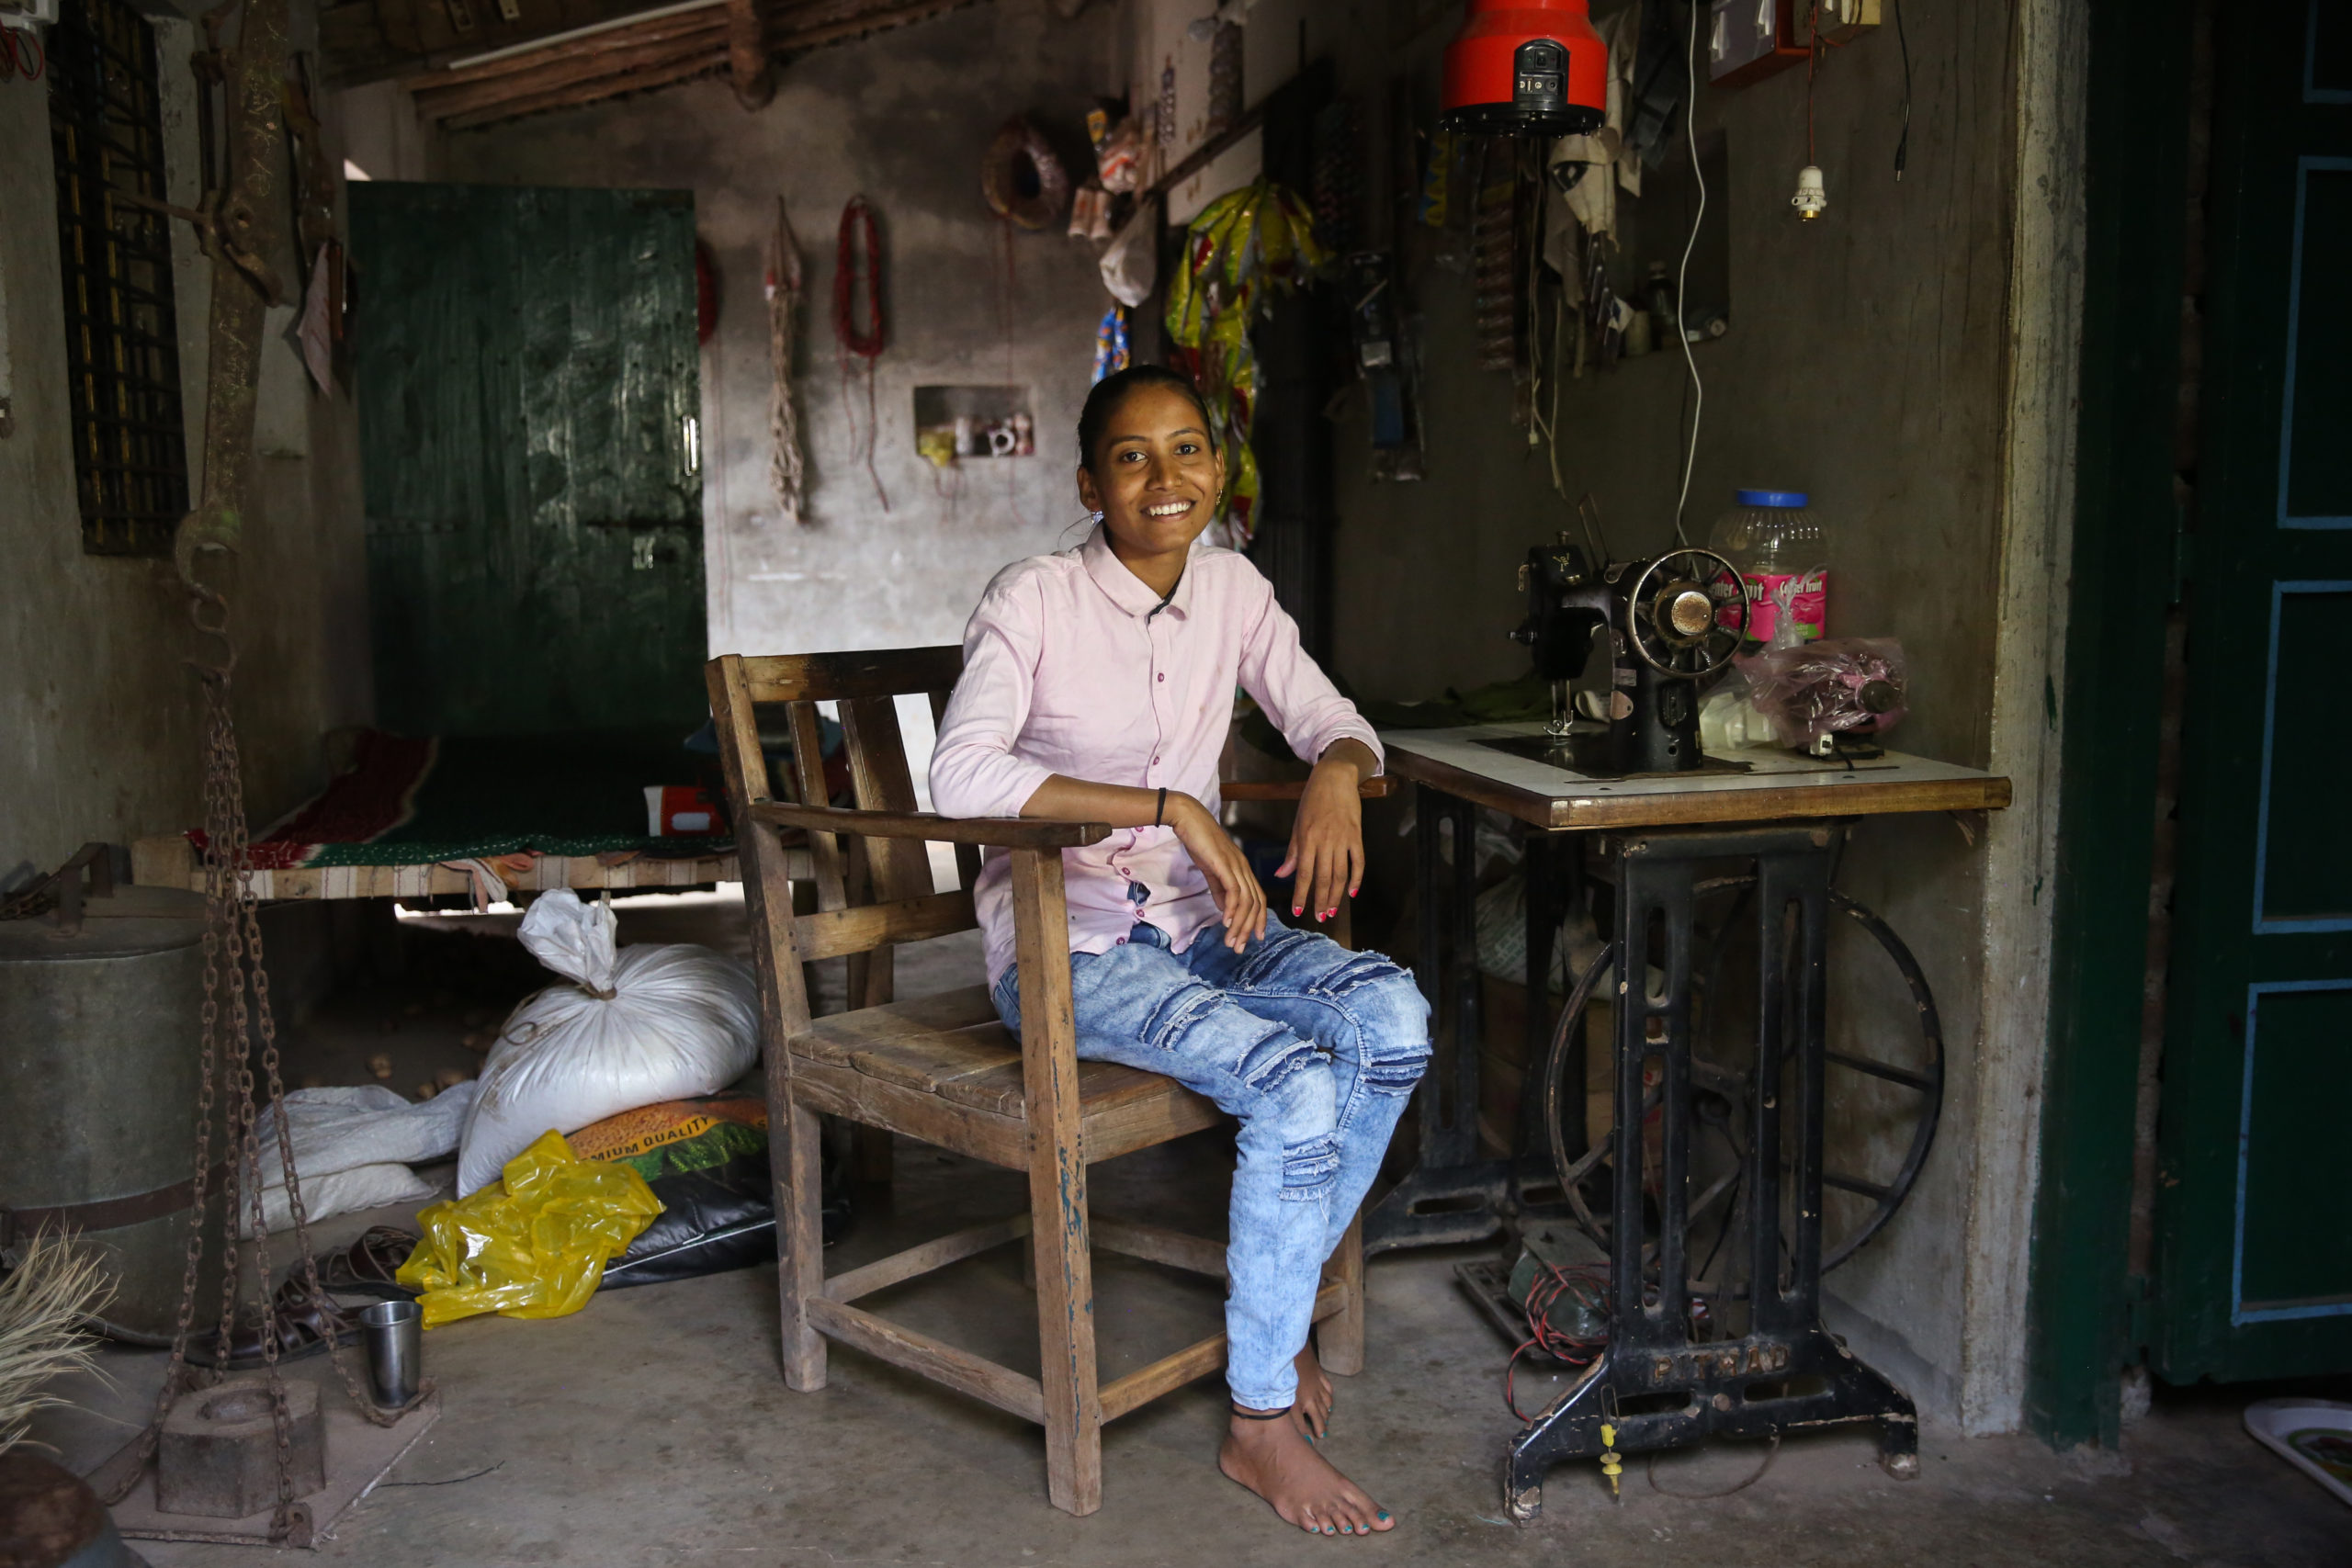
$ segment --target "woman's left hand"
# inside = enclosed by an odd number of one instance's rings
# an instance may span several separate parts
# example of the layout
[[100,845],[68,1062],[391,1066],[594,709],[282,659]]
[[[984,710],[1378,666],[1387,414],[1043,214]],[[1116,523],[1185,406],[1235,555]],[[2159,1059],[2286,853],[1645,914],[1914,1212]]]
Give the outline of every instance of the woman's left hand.
[[[1359,788],[1363,771],[1352,757],[1327,753],[1310,775],[1297,809],[1287,858],[1274,875],[1293,878],[1293,917],[1312,913],[1318,924],[1336,914],[1342,897],[1352,897],[1360,888],[1364,868]],[[1349,741],[1332,750],[1363,750]]]

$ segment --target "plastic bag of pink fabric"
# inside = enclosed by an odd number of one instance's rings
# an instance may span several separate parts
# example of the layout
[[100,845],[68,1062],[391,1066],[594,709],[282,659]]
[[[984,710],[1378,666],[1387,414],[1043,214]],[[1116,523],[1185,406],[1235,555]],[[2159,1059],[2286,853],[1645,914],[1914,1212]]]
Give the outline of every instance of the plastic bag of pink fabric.
[[1739,662],[1756,707],[1768,719],[1781,745],[1810,751],[1826,736],[1840,733],[1869,735],[1888,731],[1907,714],[1907,673],[1904,651],[1897,638],[1825,638],[1791,648],[1767,650]]

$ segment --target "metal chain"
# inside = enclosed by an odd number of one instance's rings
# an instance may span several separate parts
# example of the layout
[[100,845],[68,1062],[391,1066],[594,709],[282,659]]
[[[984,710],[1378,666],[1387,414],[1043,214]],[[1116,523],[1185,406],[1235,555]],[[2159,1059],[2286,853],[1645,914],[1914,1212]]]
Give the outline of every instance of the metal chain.
[[[153,1456],[168,1410],[191,1380],[187,1362],[205,1241],[212,1164],[210,1156],[214,1111],[220,1087],[219,1015],[220,964],[226,936],[228,904],[222,894],[221,839],[208,831],[204,860],[207,897],[202,948],[203,954],[199,1081],[193,1133],[195,1155],[189,1225],[171,1352],[151,1422],[139,1439],[139,1460],[103,1500],[111,1506],[128,1495],[144,1475],[146,1461]],[[210,765],[211,738],[208,725],[205,798],[207,828],[212,824],[215,771]],[[225,1173],[225,1181],[233,1184],[233,1173]],[[225,1354],[215,1364],[225,1367]]]
[[[231,1026],[237,1043],[237,1091],[232,1102],[239,1137],[235,1170],[249,1196],[255,1274],[260,1282],[260,1328],[277,1454],[277,1504],[273,1521],[273,1538],[283,1541],[292,1530],[290,1416],[278,1364],[282,1339],[265,1211],[266,1177],[261,1168],[254,1074],[248,1028],[260,1036],[262,1077],[268,1114],[277,1128],[279,1162],[297,1235],[297,1258],[330,1361],[359,1413],[378,1426],[394,1426],[405,1411],[381,1411],[369,1400],[343,1358],[333,1304],[320,1285],[300,1190],[256,899],[248,891],[243,874],[249,865],[249,829],[243,805],[241,761],[229,698],[229,671],[205,671],[208,739],[209,838],[219,837],[229,924]],[[226,1246],[234,1252],[233,1204]],[[208,896],[215,892],[208,874]]]
[[296,1534],[289,1408],[280,1369],[281,1322],[268,1244],[252,1039],[257,1032],[266,1114],[274,1120],[303,1282],[326,1340],[325,1352],[354,1404],[371,1424],[390,1427],[434,1391],[428,1381],[410,1404],[393,1411],[377,1407],[343,1358],[330,1300],[320,1282],[295,1161],[257,906],[248,890],[249,829],[243,806],[241,765],[230,698],[230,668],[198,666],[205,703],[205,919],[200,1077],[196,1118],[192,1215],[171,1354],[151,1425],[140,1438],[140,1459],[107,1502],[119,1502],[141,1478],[173,1403],[197,1383],[187,1361],[203,1258],[215,1108],[226,1108],[228,1156],[222,1166],[222,1285],[211,1382],[224,1376],[232,1352],[240,1259],[238,1237],[241,1209],[249,1211],[262,1356],[271,1398],[277,1487],[270,1535],[283,1544]]

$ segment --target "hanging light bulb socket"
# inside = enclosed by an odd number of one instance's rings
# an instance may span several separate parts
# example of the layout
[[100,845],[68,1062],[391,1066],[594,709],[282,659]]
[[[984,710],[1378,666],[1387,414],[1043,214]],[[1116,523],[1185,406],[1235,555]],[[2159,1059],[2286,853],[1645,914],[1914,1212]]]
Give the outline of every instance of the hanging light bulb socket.
[[1809,220],[1820,216],[1828,205],[1823,174],[1818,166],[1809,164],[1800,171],[1796,192],[1790,200],[1801,220]]

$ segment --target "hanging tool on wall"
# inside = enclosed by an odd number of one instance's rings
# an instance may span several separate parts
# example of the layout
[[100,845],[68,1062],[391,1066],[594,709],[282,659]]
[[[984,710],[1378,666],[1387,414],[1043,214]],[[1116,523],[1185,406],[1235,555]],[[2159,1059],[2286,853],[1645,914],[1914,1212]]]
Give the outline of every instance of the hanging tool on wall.
[[[192,62],[198,81],[205,188],[198,209],[186,209],[121,195],[191,222],[212,265],[202,498],[175,532],[174,558],[198,631],[220,646],[217,660],[195,660],[205,707],[205,927],[201,1090],[194,1133],[191,1226],[171,1355],[151,1426],[125,1452],[127,1474],[108,1466],[110,1502],[138,1483],[175,1402],[206,1380],[188,1364],[198,1283],[213,1213],[220,1214],[224,1280],[212,1382],[231,1358],[233,1340],[258,1338],[276,1435],[277,1483],[272,1540],[308,1546],[311,1521],[293,1494],[289,1403],[277,1366],[281,1347],[298,1342],[306,1324],[318,1332],[355,1405],[376,1425],[395,1426],[406,1411],[380,1411],[362,1391],[336,1346],[337,1311],[320,1286],[290,1137],[275,1140],[297,1240],[300,1276],[275,1291],[265,1221],[259,1132],[266,1113],[285,1126],[284,1089],[256,901],[245,889],[249,837],[231,688],[237,658],[224,565],[243,551],[252,513],[254,435],[262,334],[267,308],[289,298],[278,266],[301,260],[289,228],[288,116],[296,90],[289,79],[288,0],[243,0],[234,49],[221,49],[228,6],[204,17],[208,46]],[[250,1210],[258,1321],[241,1329],[236,1320],[240,1215]],[[210,1145],[217,1117],[225,1115],[230,1152],[216,1173]],[[226,89],[220,114],[222,167],[213,162],[214,85]],[[256,1106],[253,1042],[256,1040],[266,1112]],[[224,1185],[220,1208],[207,1208],[217,1173]]]
[[1472,231],[1472,270],[1475,325],[1481,369],[1509,373],[1514,368],[1519,321],[1518,272],[1513,254],[1515,186],[1513,175],[1514,143],[1488,138],[1480,143]]
[[[833,295],[834,324],[846,415],[849,410],[850,357],[864,361],[865,387],[865,426],[862,441],[851,416],[853,460],[861,457],[886,513],[891,506],[875,464],[878,428],[875,387],[876,364],[886,342],[886,314],[881,288],[882,249],[872,209],[862,195],[853,197],[844,207],[839,225]],[[859,325],[858,302],[863,292],[865,325]]]
[[771,442],[770,481],[779,505],[781,520],[788,525],[804,523],[804,463],[793,384],[798,312],[803,286],[802,263],[781,195],[776,199],[775,221],[768,239],[764,262],[763,288],[767,310],[772,382],[769,414]]
[[1414,481],[1424,478],[1419,390],[1414,319],[1405,310],[1392,257],[1385,252],[1364,251],[1348,256],[1344,277],[1351,350],[1358,374],[1367,387],[1372,455],[1370,476],[1374,480]]

